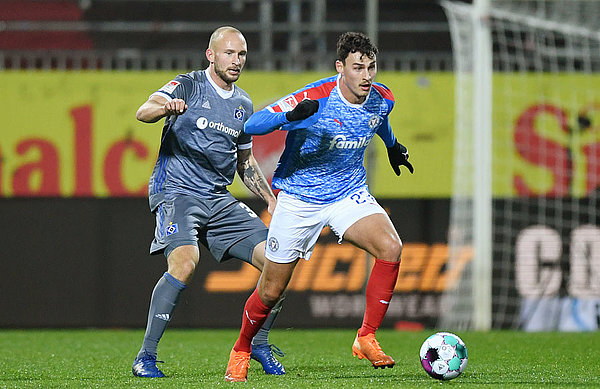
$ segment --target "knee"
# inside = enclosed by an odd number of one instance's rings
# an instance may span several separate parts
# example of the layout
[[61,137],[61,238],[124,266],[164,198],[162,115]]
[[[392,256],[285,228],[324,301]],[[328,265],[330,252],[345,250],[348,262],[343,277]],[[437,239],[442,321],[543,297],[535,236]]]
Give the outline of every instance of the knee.
[[192,260],[183,260],[174,262],[172,266],[169,266],[169,273],[179,279],[180,277],[184,279],[181,281],[190,279],[193,275],[196,267],[196,263]]
[[259,295],[262,301],[265,305],[269,307],[273,307],[279,300],[284,292],[284,288],[273,284],[261,286],[259,284]]
[[401,239],[397,236],[389,236],[382,240],[380,247],[379,253],[376,257],[379,259],[391,262],[399,262],[401,258],[402,250],[403,247]]
[[195,271],[195,269],[199,261],[199,252],[197,247],[191,246],[182,246],[175,249],[169,256],[167,260],[168,264],[168,272],[174,277],[187,284],[191,279]]

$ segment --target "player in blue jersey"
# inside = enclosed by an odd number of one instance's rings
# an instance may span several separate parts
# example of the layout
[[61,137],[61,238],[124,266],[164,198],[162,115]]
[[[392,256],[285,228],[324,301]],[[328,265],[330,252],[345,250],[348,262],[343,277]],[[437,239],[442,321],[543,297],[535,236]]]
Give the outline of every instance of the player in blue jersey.
[[[133,375],[141,377],[164,377],[157,365],[157,346],[170,320],[180,294],[189,283],[200,258],[199,243],[208,248],[217,261],[235,258],[245,261],[262,270],[265,260],[266,226],[251,209],[231,195],[227,188],[233,181],[236,170],[246,186],[268,204],[268,212],[273,213],[276,200],[253,155],[251,136],[243,133],[243,126],[253,111],[253,105],[247,93],[235,85],[246,62],[247,46],[244,36],[235,28],[226,26],[217,29],[211,36],[206,55],[210,63],[206,70],[192,72],[178,76],[149,97],[137,112],[137,119],[151,124],[165,117],[159,153],[149,184],[149,199],[150,207],[156,218],[155,236],[150,249],[152,254],[164,253],[167,259],[168,269],[153,289],[144,341],[132,367]],[[273,321],[268,321],[253,340],[252,357],[260,362],[266,374],[284,374],[285,370],[273,355],[273,351],[281,356],[281,351],[268,343],[268,333]],[[280,302],[273,309],[273,317],[280,311]]]
[[366,183],[366,173],[363,162],[366,148],[375,134],[379,135],[387,147],[389,160],[396,174],[400,176],[400,166],[404,165],[413,173],[406,148],[398,143],[391,129],[388,117],[394,105],[394,99],[390,90],[382,84],[375,83],[377,49],[365,34],[351,32],[340,35],[337,45],[336,75],[310,84],[253,115],[245,124],[246,134],[263,134],[279,129],[288,131],[283,152],[273,178],[273,187],[281,190],[271,222],[267,239],[266,261],[259,285],[247,301],[243,311],[240,336],[231,351],[225,377],[226,381],[246,381],[251,351],[251,340],[283,293],[300,258],[309,259],[322,228],[328,225],[339,238],[365,250],[376,259],[367,285],[365,315],[352,347],[355,357],[368,359],[375,368],[393,367],[395,361],[383,352],[375,337],[375,332],[381,324],[393,293],[399,271],[402,243],[387,213],[369,193]]

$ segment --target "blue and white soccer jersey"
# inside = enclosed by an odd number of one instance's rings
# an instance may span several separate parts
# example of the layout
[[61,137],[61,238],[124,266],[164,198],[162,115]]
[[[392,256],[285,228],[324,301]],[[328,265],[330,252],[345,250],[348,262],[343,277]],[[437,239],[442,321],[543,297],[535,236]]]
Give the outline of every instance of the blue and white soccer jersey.
[[[301,256],[308,257],[323,226],[329,225],[341,239],[346,229],[363,217],[376,213],[385,213],[368,192],[366,185],[366,171],[364,165],[365,150],[375,134],[379,135],[388,147],[392,147],[396,140],[390,126],[388,117],[394,105],[394,99],[390,90],[382,84],[374,83],[368,96],[362,104],[352,104],[344,98],[338,87],[339,75],[312,83],[254,114],[245,125],[245,132],[251,134],[261,134],[277,128],[287,131],[285,147],[273,177],[273,187],[282,190],[270,225],[266,253],[268,259],[278,262],[290,262]],[[303,99],[319,100],[319,111],[305,120],[288,122],[284,114],[290,111]],[[365,202],[352,201],[356,195]],[[287,194],[302,202],[296,204]]]
[[[245,132],[249,134],[264,134],[266,128],[279,128],[288,131],[284,149],[273,177],[273,187],[282,190],[308,202],[323,204],[334,202],[348,195],[366,184],[366,172],[363,162],[366,148],[376,133],[384,140],[386,146],[391,147],[396,141],[389,124],[388,116],[394,105],[393,93],[382,84],[374,83],[370,93],[362,104],[352,104],[343,97],[338,86],[339,76],[334,76],[312,83],[254,114],[245,125]],[[306,98],[319,101],[319,111],[305,120],[288,122],[284,113],[290,111],[301,101]]]

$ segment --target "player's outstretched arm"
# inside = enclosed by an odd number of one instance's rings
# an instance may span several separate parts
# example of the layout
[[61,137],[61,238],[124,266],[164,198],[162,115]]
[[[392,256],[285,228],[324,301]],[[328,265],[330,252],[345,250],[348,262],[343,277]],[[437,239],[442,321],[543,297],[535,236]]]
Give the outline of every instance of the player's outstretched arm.
[[169,101],[164,97],[157,95],[152,95],[145,103],[141,105],[136,114],[137,120],[147,123],[154,123],[166,116],[179,115],[185,113],[188,107],[184,100],[180,99],[173,99]]
[[286,112],[273,112],[266,108],[258,112],[254,113],[244,125],[244,130],[247,134],[258,135],[266,134],[278,129],[283,125],[291,122],[303,120],[311,116],[317,112],[319,107],[319,102],[316,100],[312,100],[306,99],[297,104],[293,110]]
[[268,206],[268,211],[271,215],[275,209],[276,199],[273,193],[252,152],[252,148],[246,149],[238,150],[237,172],[246,186],[256,195],[264,200]]
[[244,124],[244,132],[253,135],[264,135],[279,129],[282,125],[288,123],[287,119],[285,117],[285,112],[271,112],[266,108],[253,114]]

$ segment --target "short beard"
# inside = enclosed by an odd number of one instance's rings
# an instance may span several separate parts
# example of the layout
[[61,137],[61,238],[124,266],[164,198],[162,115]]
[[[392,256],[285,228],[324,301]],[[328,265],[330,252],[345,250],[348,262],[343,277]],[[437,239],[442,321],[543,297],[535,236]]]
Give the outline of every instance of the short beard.
[[230,76],[225,72],[227,71],[222,70],[216,66],[216,62],[214,68],[216,74],[222,79],[225,83],[230,84],[236,81],[239,77],[239,75],[234,77]]

